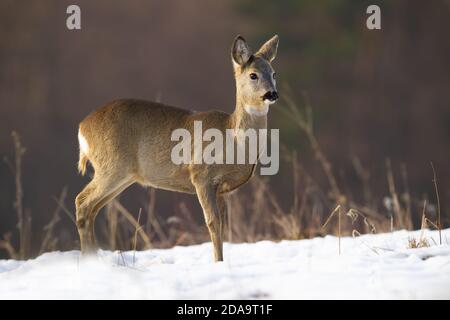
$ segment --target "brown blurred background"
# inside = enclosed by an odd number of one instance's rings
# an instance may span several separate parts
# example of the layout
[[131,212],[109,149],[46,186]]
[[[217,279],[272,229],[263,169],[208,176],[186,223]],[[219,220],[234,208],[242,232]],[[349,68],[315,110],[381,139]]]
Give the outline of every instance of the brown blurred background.
[[[395,175],[404,165],[407,169],[410,192],[419,199],[425,196],[435,203],[430,162],[434,162],[437,170],[444,224],[448,226],[450,186],[449,149],[450,125],[450,1],[335,1],[271,1],[267,0],[253,1],[136,1],[87,0],[67,1],[27,1],[1,0],[0,8],[0,155],[14,159],[11,131],[18,131],[26,150],[23,166],[24,207],[32,213],[34,238],[39,238],[42,228],[50,218],[55,206],[54,196],[58,195],[64,186],[68,187],[67,208],[74,213],[73,199],[89,178],[77,176],[76,165],[78,159],[77,124],[93,109],[115,98],[128,97],[148,99],[197,110],[218,109],[230,112],[234,108],[235,92],[229,51],[232,39],[241,33],[255,49],[276,32],[280,37],[279,55],[274,63],[281,97],[285,87],[289,87],[295,100],[302,105],[306,93],[313,108],[316,134],[341,184],[358,197],[361,186],[354,172],[352,158],[356,155],[371,173],[370,184],[380,199],[387,194],[385,159],[390,157]],[[280,128],[281,142],[290,151],[296,150],[303,168],[321,184],[326,182],[303,134],[279,109],[284,107],[281,101],[270,112],[270,128]],[[5,162],[0,167],[0,235],[15,229],[16,221],[13,204],[15,196],[14,177]],[[157,213],[163,217],[174,215],[176,202],[184,201],[201,220],[201,211],[194,197],[157,190]],[[279,174],[269,179],[282,205],[289,206],[291,185],[290,166],[282,162]],[[134,185],[122,195],[123,202],[134,214],[147,200],[146,191]],[[66,215],[59,224],[58,233],[64,241],[61,249],[74,248],[77,240],[76,228]],[[66,8],[70,3],[81,6],[82,31],[69,31],[66,27]],[[381,8],[382,30],[372,31],[366,28],[366,7],[377,3]]]

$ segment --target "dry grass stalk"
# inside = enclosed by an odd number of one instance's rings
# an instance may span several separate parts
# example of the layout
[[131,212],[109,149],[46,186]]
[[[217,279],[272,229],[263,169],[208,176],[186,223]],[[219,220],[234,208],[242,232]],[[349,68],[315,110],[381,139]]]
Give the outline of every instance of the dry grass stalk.
[[156,234],[162,242],[168,242],[169,240],[168,236],[167,235],[161,225],[157,217],[155,212],[156,194],[156,189],[152,188],[150,188],[148,194],[149,199],[148,204],[147,211],[147,215],[146,230],[148,234],[151,234],[151,230],[154,230]]
[[323,225],[322,228],[325,228],[329,223],[337,211],[338,215],[338,248],[339,256],[341,253],[341,207],[342,206],[338,205],[336,207],[331,213],[326,221]]
[[64,203],[65,202],[61,202],[60,199],[56,198],[52,198],[54,199],[60,209],[64,212],[73,223],[75,226],[76,224],[75,215],[69,210],[67,208]]
[[429,224],[435,228],[437,230],[439,230],[439,228],[437,224],[425,217],[425,221],[427,225]]
[[409,223],[408,227],[412,229],[412,225],[411,220],[407,218],[411,217],[411,196],[409,191],[409,187],[407,171],[406,166],[407,165],[403,164],[401,166],[401,174],[403,179],[403,183],[404,191],[402,195],[402,198],[405,204],[405,216]]
[[355,209],[351,208],[346,214],[351,220],[353,225],[358,218],[358,217],[362,217],[364,223],[366,227],[368,227],[370,233],[376,233],[376,229],[375,224],[370,221],[364,214],[359,211]]
[[137,229],[137,232],[139,235],[144,244],[143,247],[145,249],[151,248],[152,244],[150,239],[143,229],[142,228],[141,229],[139,224],[130,212],[117,201],[114,201],[114,204],[117,210],[125,217],[127,221],[131,223],[132,226]]
[[426,199],[425,198],[424,202],[422,214],[421,223],[421,228],[420,239],[423,239],[424,231],[427,227],[427,224],[425,212],[427,203]]
[[42,254],[43,252],[55,250],[57,245],[58,239],[54,234],[55,225],[56,226],[60,220],[60,213],[62,208],[58,203],[64,203],[65,199],[67,195],[67,187],[64,187],[61,192],[60,196],[57,199],[57,205],[55,209],[51,220],[43,229],[45,232],[44,237],[42,241],[40,251],[39,249],[39,254]]
[[352,236],[353,238],[361,236],[361,233],[355,229],[353,230],[352,231]]
[[12,244],[12,239],[11,241],[12,235],[11,233],[6,233],[0,241],[0,249],[1,249],[5,250],[11,259],[20,259],[19,253],[16,250]]
[[31,225],[31,218],[29,214],[23,207],[23,198],[22,175],[22,158],[26,150],[22,145],[19,134],[13,130],[12,135],[15,151],[15,162],[14,171],[15,177],[16,195],[16,199],[14,203],[14,206],[16,210],[18,220],[19,238],[19,255],[20,259],[25,259],[29,254],[31,245],[30,241]]
[[419,248],[428,247],[430,246],[429,242],[425,239],[420,239],[418,240],[412,237],[408,239],[408,248],[412,249],[415,248]]
[[297,240],[302,238],[302,235],[300,226],[298,218],[293,214],[291,212],[290,214],[284,215],[276,215],[274,218],[274,222],[282,229],[282,233],[285,235],[285,239],[292,240]]
[[400,204],[400,203],[397,192],[396,191],[395,182],[393,174],[392,167],[390,159],[386,159],[386,168],[388,184],[390,194],[391,194],[393,210],[394,214],[397,218],[397,222],[399,227],[402,228],[404,227],[402,210]]
[[408,248],[418,248],[429,247],[430,245],[428,241],[424,236],[425,229],[426,229],[428,225],[427,223],[428,219],[426,217],[426,206],[427,202],[428,201],[424,200],[423,211],[422,209],[421,226],[421,230],[420,234],[419,239],[413,238],[415,237],[410,237],[408,240]]
[[331,220],[332,218],[335,214],[341,207],[340,205],[337,205],[333,211],[331,213],[324,224],[323,224],[322,228],[325,228]]
[[135,256],[137,245],[137,240],[138,230],[142,228],[140,225],[140,220],[142,211],[142,207],[141,209],[140,207],[137,222],[137,226],[136,224],[135,228],[133,243],[133,267],[135,264]]
[[361,181],[363,189],[364,199],[365,203],[370,206],[370,204],[371,206],[373,201],[372,199],[372,195],[369,182],[370,180],[370,172],[364,168],[359,158],[355,155],[353,155],[351,159],[352,160],[352,164],[354,168],[357,175]]
[[121,258],[122,262],[122,266],[127,267],[127,264],[122,251],[119,251],[118,254],[118,259],[117,263],[120,267],[119,257]]
[[11,134],[14,145],[14,165],[11,164],[7,158],[3,158],[8,165],[14,175],[15,181],[15,196],[14,207],[16,211],[17,219],[17,226],[19,233],[19,241],[18,250],[14,249],[12,242],[12,234],[5,235],[3,239],[0,243],[0,247],[9,253],[11,257],[18,259],[25,259],[30,256],[31,250],[31,216],[29,210],[24,210],[23,203],[22,171],[22,159],[26,150],[22,145],[19,134],[15,130]]
[[403,207],[399,197],[396,189],[394,176],[390,159],[386,159],[386,166],[388,183],[389,191],[390,191],[393,203],[393,210],[398,222],[398,227],[408,230],[412,229],[413,227],[411,208],[411,197],[409,191],[407,180],[407,175],[406,168],[403,164],[401,167],[401,173],[403,178],[405,191],[402,196],[404,207]]
[[339,256],[341,253],[341,208],[339,208],[338,215],[338,238],[339,252]]
[[433,173],[433,182],[435,190],[436,197],[437,203],[437,222],[436,224],[439,231],[439,244],[442,245],[441,224],[441,214],[440,201],[437,181],[436,172],[432,161],[431,164],[431,165]]

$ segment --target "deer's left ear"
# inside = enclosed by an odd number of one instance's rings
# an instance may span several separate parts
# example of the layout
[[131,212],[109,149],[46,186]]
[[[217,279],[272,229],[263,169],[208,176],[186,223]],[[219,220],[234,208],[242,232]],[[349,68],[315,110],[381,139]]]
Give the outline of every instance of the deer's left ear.
[[262,57],[271,62],[275,59],[277,53],[277,49],[279,41],[278,35],[275,35],[263,45],[261,47],[255,55],[258,55]]

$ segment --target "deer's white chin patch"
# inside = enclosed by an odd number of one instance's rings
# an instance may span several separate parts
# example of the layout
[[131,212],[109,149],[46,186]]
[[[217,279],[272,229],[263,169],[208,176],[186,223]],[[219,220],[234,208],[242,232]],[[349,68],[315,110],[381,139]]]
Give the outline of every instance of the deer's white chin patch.
[[270,104],[266,103],[261,107],[258,107],[247,105],[244,106],[245,111],[250,115],[255,116],[266,116],[269,110],[269,105]]
[[265,99],[264,102],[266,105],[270,105],[276,102],[276,100],[270,101],[272,100]]
[[86,139],[85,138],[81,133],[79,130],[78,135],[78,140],[79,138],[80,151],[81,149],[82,153],[87,154],[89,150],[89,146]]

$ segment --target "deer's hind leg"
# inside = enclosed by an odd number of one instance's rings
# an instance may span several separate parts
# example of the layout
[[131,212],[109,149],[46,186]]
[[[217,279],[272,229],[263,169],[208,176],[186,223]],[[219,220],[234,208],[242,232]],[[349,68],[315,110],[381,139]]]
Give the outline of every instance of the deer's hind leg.
[[114,174],[103,175],[99,174],[95,174],[94,179],[80,192],[76,198],[76,212],[77,228],[79,233],[81,249],[82,253],[87,253],[95,251],[97,247],[96,244],[94,230],[94,224],[97,213],[112,199],[133,183],[133,179],[129,176]]

